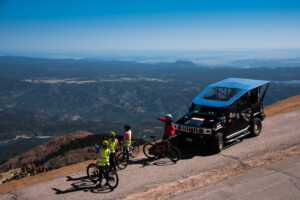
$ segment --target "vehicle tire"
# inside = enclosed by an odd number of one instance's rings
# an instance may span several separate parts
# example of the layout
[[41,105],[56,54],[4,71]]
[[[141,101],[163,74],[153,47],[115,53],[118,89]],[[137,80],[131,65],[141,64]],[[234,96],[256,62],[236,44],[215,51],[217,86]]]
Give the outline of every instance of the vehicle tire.
[[224,138],[223,133],[219,132],[215,134],[212,139],[212,150],[214,153],[218,153],[222,151],[224,146]]
[[262,128],[262,123],[260,119],[258,118],[254,118],[254,119],[250,127],[250,130],[251,136],[255,137],[259,135],[260,135]]
[[112,169],[110,169],[108,173],[108,185],[112,188],[110,189],[114,189],[118,186],[119,180],[119,179],[118,175],[116,171]]
[[98,181],[99,177],[99,170],[97,164],[93,163],[89,165],[88,164],[87,170],[87,174],[88,178],[94,182]]
[[181,157],[181,153],[179,149],[175,146],[173,146],[171,145],[168,150],[167,153],[167,157],[174,162],[177,162]]
[[116,166],[119,167],[117,168],[121,170],[126,168],[128,164],[129,158],[127,153],[125,152],[119,152],[116,156]]
[[153,159],[158,156],[158,153],[155,145],[151,143],[146,143],[143,147],[143,152],[145,155],[147,157],[151,159]]
[[138,142],[134,141],[132,141],[130,148],[130,155],[133,159],[134,158],[139,154],[139,146]]

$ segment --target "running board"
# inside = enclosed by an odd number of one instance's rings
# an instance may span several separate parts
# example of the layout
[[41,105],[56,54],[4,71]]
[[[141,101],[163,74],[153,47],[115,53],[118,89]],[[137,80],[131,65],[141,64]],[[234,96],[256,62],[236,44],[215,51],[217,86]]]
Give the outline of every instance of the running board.
[[250,131],[246,131],[248,132],[245,132],[241,135],[240,135],[237,137],[230,140],[225,141],[225,143],[230,143],[239,139],[245,136],[250,134]]

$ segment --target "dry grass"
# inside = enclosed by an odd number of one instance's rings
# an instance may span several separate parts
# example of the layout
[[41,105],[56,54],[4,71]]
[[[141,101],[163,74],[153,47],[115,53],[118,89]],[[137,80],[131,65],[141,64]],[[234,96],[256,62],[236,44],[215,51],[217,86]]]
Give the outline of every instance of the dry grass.
[[[20,155],[10,159],[6,162],[4,164],[0,165],[0,172],[4,172],[10,169],[19,168],[27,164],[35,162],[33,161],[38,161],[43,159],[49,155],[54,152],[56,152],[60,149],[62,145],[67,145],[70,141],[85,137],[89,135],[92,135],[92,133],[85,132],[81,131],[78,131],[67,135],[58,137],[53,140],[49,141],[42,145],[40,145]],[[62,162],[58,162],[56,161],[52,163],[54,163],[59,166],[63,166],[64,161]],[[49,165],[50,159],[49,162],[44,165],[45,169],[46,168],[50,167],[50,163]],[[79,148],[78,152],[73,152],[77,154],[77,155],[80,154],[80,150],[84,150]],[[55,167],[56,166],[51,166],[51,167]]]
[[266,115],[269,116],[294,110],[300,109],[300,93],[299,95],[292,97],[288,98],[273,104],[265,107],[264,110]]

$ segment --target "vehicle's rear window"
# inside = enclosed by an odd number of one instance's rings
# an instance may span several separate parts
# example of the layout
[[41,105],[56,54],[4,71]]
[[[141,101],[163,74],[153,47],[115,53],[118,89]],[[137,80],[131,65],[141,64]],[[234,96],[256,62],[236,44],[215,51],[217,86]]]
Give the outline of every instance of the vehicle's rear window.
[[213,87],[208,91],[200,98],[205,99],[212,100],[223,101],[227,101],[231,99],[234,96],[240,91],[240,89],[234,88],[217,87]]

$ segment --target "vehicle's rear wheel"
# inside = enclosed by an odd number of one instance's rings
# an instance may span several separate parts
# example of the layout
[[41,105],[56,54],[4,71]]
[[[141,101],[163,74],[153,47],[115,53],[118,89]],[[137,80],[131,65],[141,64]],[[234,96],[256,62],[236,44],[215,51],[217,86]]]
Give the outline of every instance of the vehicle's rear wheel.
[[262,123],[260,119],[259,118],[255,118],[252,123],[251,127],[250,128],[251,136],[255,136],[253,137],[260,135],[262,128]]
[[212,139],[212,150],[214,153],[218,153],[222,151],[224,146],[224,138],[223,133],[219,132],[215,134]]

